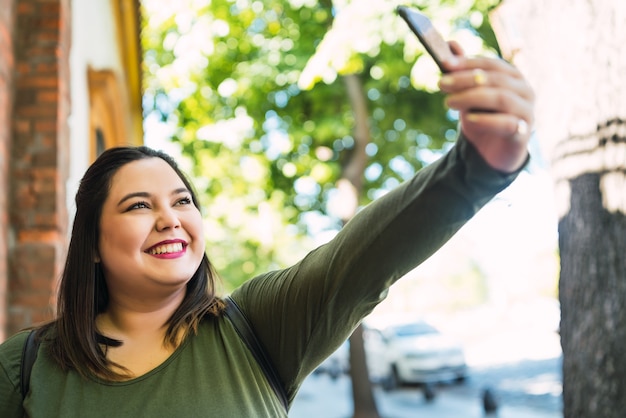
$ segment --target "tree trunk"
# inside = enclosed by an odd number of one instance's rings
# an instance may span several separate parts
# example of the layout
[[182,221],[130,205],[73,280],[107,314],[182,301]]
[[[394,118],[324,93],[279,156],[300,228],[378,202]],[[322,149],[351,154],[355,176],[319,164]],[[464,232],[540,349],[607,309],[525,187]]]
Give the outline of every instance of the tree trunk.
[[[365,152],[365,147],[370,141],[370,137],[367,108],[363,85],[358,75],[352,74],[344,77],[348,94],[354,115],[355,122],[354,131],[354,147],[350,152],[350,156],[343,166],[342,177],[338,185],[339,192],[347,196],[342,196],[341,200],[345,202],[352,202],[348,210],[344,213],[342,221],[347,222],[356,212],[358,205],[358,197],[362,192],[364,172],[367,162],[367,156]],[[379,418],[378,412],[367,367],[362,328],[360,324],[350,338],[350,373],[352,384],[354,409],[353,418]]]
[[350,374],[352,386],[353,399],[354,407],[353,418],[380,418],[376,402],[373,393],[372,385],[369,376],[366,360],[366,354],[364,346],[363,331],[363,326],[359,325],[350,337]]
[[626,232],[626,82],[626,56],[622,52],[626,37],[626,2],[619,0],[505,0],[490,18],[505,57],[513,61],[529,79],[537,95],[536,130],[543,154],[550,163],[555,185],[555,196],[558,209],[561,270],[559,288],[561,307],[561,342],[563,350],[563,404],[565,417],[622,417],[626,408],[626,357],[622,354],[626,334]]

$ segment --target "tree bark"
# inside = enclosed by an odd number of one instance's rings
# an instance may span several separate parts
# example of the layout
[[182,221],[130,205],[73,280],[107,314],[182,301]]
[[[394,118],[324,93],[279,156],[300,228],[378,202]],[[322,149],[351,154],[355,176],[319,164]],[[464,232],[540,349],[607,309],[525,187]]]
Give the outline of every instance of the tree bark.
[[380,418],[371,383],[367,366],[363,335],[363,326],[359,325],[350,337],[350,374],[352,386],[353,399],[354,407],[353,418]]
[[626,258],[623,254],[626,243],[626,85],[623,79],[626,74],[626,56],[622,51],[626,38],[626,2],[619,0],[506,0],[492,13],[491,22],[505,57],[514,62],[531,82],[537,95],[536,130],[543,156],[549,163],[555,184],[561,265],[559,296],[561,304],[561,342],[563,350],[563,411],[565,417],[622,417],[626,408],[626,358],[623,354],[623,343],[626,339]]
[[[351,74],[344,77],[348,95],[354,115],[355,124],[354,129],[354,147],[344,165],[338,186],[340,193],[349,194],[352,196],[342,197],[341,201],[352,202],[352,206],[342,220],[346,222],[356,213],[359,197],[362,192],[364,173],[367,163],[366,146],[371,140],[369,129],[367,107],[363,84],[358,75]],[[367,367],[362,327],[360,324],[350,338],[350,372],[352,387],[354,411],[353,418],[379,418],[379,415]]]

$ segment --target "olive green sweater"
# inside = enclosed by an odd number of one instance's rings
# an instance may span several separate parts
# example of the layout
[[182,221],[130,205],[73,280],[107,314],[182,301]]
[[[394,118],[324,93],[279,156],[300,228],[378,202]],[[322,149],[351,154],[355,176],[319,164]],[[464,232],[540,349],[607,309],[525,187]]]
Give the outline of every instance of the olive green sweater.
[[[470,144],[461,138],[448,154],[420,171],[415,177],[366,207],[345,226],[332,241],[314,250],[296,265],[251,279],[233,292],[232,296],[245,313],[275,366],[291,403],[304,379],[347,338],[356,326],[384,297],[389,286],[432,254],[487,202],[513,180],[517,174],[505,175],[489,168]],[[206,318],[195,335],[191,336],[160,366],[140,377],[124,382],[106,382],[95,379],[83,379],[74,371],[63,372],[46,354],[42,345],[32,372],[29,393],[23,403],[20,391],[20,358],[26,333],[19,333],[0,345],[0,418],[21,418],[25,410],[31,417],[114,417],[118,418],[157,417],[285,417],[286,413],[256,362],[226,318]]]

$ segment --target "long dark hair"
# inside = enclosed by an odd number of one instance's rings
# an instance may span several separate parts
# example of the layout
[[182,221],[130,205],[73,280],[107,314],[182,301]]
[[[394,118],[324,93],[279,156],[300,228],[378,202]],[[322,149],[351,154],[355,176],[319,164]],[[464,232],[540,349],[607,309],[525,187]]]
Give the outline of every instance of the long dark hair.
[[[129,377],[128,373],[118,373],[114,369],[126,370],[107,359],[101,345],[118,346],[122,343],[99,334],[95,324],[96,316],[105,311],[109,302],[108,290],[100,264],[96,262],[99,238],[99,225],[102,209],[109,192],[113,176],[122,166],[137,160],[149,158],[160,158],[169,164],[190,191],[194,205],[200,209],[196,194],[190,182],[170,156],[164,153],[144,146],[136,147],[116,147],[104,151],[88,169],[81,180],[75,199],[76,211],[64,270],[61,278],[57,304],[57,319],[42,328],[51,356],[65,369],[73,369],[84,376],[91,374],[110,380],[117,380]],[[168,321],[165,342],[175,346],[180,340],[180,336],[196,330],[199,323],[207,314],[218,316],[223,308],[223,303],[216,295],[216,285],[217,277],[205,253],[200,265],[188,283],[184,299]]]

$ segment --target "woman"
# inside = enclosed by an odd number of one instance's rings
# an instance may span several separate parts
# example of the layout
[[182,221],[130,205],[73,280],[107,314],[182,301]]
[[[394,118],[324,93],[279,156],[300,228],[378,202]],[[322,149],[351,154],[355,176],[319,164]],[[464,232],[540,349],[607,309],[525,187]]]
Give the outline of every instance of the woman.
[[[0,417],[36,416],[201,417],[286,417],[286,412],[256,361],[223,313],[224,304],[215,294],[215,279],[205,252],[201,215],[192,187],[168,156],[145,148],[119,148],[104,152],[86,172],[76,197],[77,210],[58,300],[58,319],[39,330],[42,341],[30,380],[30,390],[23,400],[20,391],[20,359],[27,333],[18,333],[0,347]],[[445,63],[450,70],[439,83],[450,107],[459,110],[462,135],[448,154],[357,214],[333,240],[311,252],[295,266],[252,278],[230,295],[248,318],[276,371],[290,403],[303,380],[348,337],[355,326],[381,301],[390,285],[433,253],[498,192],[509,185],[528,159],[526,148],[533,117],[533,93],[519,71],[499,59],[458,57],[457,61]]]

